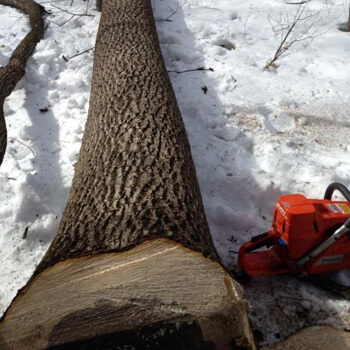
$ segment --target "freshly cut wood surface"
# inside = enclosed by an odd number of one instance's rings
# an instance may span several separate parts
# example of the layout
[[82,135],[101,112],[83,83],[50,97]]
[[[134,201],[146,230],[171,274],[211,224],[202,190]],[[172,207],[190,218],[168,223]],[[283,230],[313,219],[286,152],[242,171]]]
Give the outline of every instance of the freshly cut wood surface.
[[[118,334],[122,335],[129,330],[133,330],[131,340],[146,327],[158,325],[159,330],[173,324],[176,330],[176,325],[192,327],[198,330],[199,338],[194,341],[202,346],[197,349],[211,349],[214,345],[218,349],[231,349],[231,342],[245,349],[253,348],[249,327],[240,287],[224,270],[220,265],[170,240],[160,239],[144,243],[129,251],[122,253],[108,253],[86,258],[74,259],[59,263],[34,277],[11,305],[0,327],[0,350],[43,349],[95,338],[117,335],[114,341],[118,344]],[[153,344],[154,332],[148,339],[142,339],[142,347],[158,348]],[[159,340],[166,342],[167,332],[162,333],[158,331]],[[66,349],[75,349],[72,345]]]

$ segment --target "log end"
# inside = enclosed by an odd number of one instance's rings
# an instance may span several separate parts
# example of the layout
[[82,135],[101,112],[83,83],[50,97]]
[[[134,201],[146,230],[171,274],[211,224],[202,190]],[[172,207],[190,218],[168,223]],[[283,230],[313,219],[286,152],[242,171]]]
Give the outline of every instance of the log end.
[[284,341],[274,345],[268,347],[264,347],[263,350],[335,350],[335,349],[350,350],[350,332],[334,328],[331,326],[323,325],[325,326],[315,326],[306,328],[294,334]]
[[221,266],[186,248],[177,243],[164,239],[158,239],[146,242],[129,251],[121,253],[111,253],[61,262],[34,277],[12,303],[0,325],[0,348],[4,350],[39,349],[226,349],[255,349],[249,326],[246,311],[246,305],[239,285],[231,279]]

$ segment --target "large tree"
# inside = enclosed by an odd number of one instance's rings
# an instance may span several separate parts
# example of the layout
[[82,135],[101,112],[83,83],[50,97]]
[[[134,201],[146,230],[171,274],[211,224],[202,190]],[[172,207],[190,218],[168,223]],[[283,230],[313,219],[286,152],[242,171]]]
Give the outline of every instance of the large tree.
[[186,133],[171,85],[160,52],[150,0],[103,0],[102,15],[96,43],[90,108],[83,141],[70,195],[58,232],[47,253],[26,287],[20,291],[3,318],[0,328],[0,349],[54,349],[117,349],[132,346],[137,349],[227,349],[232,348],[249,349],[253,347],[246,312],[240,289],[221,266],[209,232]]

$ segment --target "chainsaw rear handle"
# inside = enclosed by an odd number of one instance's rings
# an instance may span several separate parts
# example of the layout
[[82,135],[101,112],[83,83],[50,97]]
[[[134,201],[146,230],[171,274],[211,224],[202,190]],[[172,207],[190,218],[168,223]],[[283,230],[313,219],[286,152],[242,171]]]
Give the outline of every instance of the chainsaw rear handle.
[[274,241],[273,237],[269,236],[269,232],[266,232],[252,237],[250,241],[248,241],[245,245],[245,252],[248,253],[256,250],[263,247],[267,247],[267,248],[273,245]]
[[[337,190],[343,195],[346,200],[350,203],[350,192],[343,184],[335,182],[329,185],[326,190],[324,198],[328,200],[332,200],[332,197],[335,190]],[[342,227],[345,228],[350,229],[350,216],[347,221],[344,223]],[[347,235],[350,240],[350,237],[348,233]]]
[[331,200],[333,195],[334,191],[337,190],[343,195],[346,200],[350,203],[350,192],[343,184],[335,182],[335,183],[330,184],[327,188],[324,197],[324,199]]
[[270,231],[254,236],[247,242],[242,245],[239,250],[238,261],[238,265],[242,268],[244,269],[244,261],[245,255],[250,253],[258,249],[263,247],[267,247],[268,248],[274,244],[274,238],[271,236]]
[[312,259],[323,252],[332,245],[343,236],[346,234],[349,240],[350,226],[350,218],[348,218],[346,222],[339,228],[333,233],[333,235],[320,244],[320,245],[300,259],[295,263],[294,268],[298,268],[304,265]]
[[274,242],[273,237],[270,236],[268,231],[264,233],[260,234],[252,237],[251,240],[242,245],[240,249],[239,250],[239,257],[243,257],[246,253],[249,253],[258,249],[262,247],[270,247]]
[[[314,249],[297,261],[294,265],[295,268],[299,268],[307,263],[318,255],[322,253],[332,245],[343,236],[346,235],[349,240],[350,238],[350,216],[342,226],[337,229],[333,234]],[[327,200],[332,200],[332,197],[335,190],[337,190],[343,195],[346,200],[350,203],[350,192],[343,184],[339,183],[331,183],[326,190],[324,198]]]

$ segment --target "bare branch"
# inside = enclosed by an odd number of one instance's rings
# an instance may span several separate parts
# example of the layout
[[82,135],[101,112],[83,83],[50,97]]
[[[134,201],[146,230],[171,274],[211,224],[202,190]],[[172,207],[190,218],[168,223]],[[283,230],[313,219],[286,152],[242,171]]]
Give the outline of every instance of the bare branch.
[[71,15],[74,16],[85,17],[83,16],[91,17],[95,17],[94,15],[86,13],[80,14],[73,13],[57,6],[57,5],[52,4],[51,6],[61,11]]
[[300,2],[287,2],[284,4],[293,5],[300,5],[308,3],[310,1],[302,1]]
[[83,54],[88,52],[92,50],[94,50],[95,47],[91,47],[93,48],[90,48],[81,52],[80,52],[76,54],[69,58],[72,59]]
[[175,73],[179,74],[184,73],[198,71],[214,71],[214,69],[212,68],[199,67],[199,68],[192,69],[181,71],[168,71],[168,73]]
[[15,141],[21,144],[30,150],[34,157],[35,155],[34,150],[29,146],[18,139],[13,137],[12,137],[10,141],[11,142]]
[[182,4],[178,4],[178,5],[174,10],[169,7],[172,11],[172,12],[168,17],[161,19],[155,21],[159,22],[171,22],[170,18],[174,16],[178,11],[180,9],[185,5],[187,0],[185,0]]
[[294,4],[299,4],[293,16],[292,22],[290,24],[289,17],[290,13],[286,10],[286,14],[280,14],[280,16],[276,18],[269,16],[268,19],[272,29],[275,33],[281,32],[281,37],[280,42],[272,59],[266,63],[265,70],[275,65],[275,62],[295,43],[307,40],[323,34],[330,30],[332,28],[325,28],[330,23],[325,23],[321,15],[323,10],[323,8],[314,13],[308,8],[310,0],[306,1],[302,1],[298,3],[291,3]]

